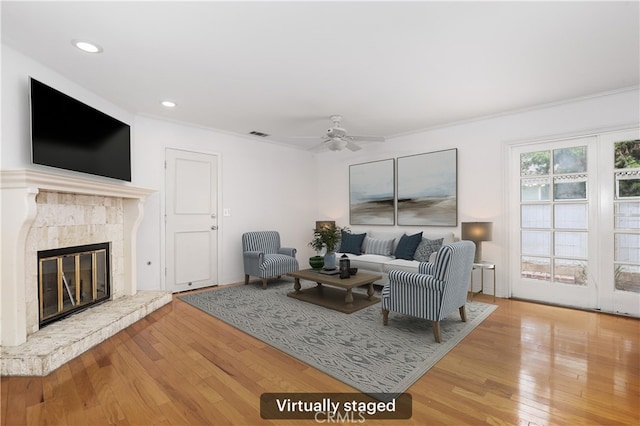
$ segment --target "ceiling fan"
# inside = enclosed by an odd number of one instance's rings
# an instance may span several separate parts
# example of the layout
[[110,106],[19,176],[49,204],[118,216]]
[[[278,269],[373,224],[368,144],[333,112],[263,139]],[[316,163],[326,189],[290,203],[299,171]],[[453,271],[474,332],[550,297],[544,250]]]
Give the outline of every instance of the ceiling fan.
[[360,145],[354,142],[385,142],[385,137],[347,135],[347,130],[340,126],[342,115],[333,115],[329,117],[334,125],[327,130],[325,135],[320,137],[323,139],[323,142],[309,149],[314,151],[324,149],[328,149],[332,151],[340,151],[346,148],[352,151],[357,151],[362,148]]

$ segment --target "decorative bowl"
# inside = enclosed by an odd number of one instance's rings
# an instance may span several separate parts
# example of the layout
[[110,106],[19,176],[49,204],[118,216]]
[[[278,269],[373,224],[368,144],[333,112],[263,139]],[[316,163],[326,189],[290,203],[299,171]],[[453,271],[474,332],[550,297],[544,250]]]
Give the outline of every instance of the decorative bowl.
[[323,256],[312,256],[314,257],[310,257],[309,262],[310,265],[313,269],[318,270],[322,269],[324,265],[324,260]]

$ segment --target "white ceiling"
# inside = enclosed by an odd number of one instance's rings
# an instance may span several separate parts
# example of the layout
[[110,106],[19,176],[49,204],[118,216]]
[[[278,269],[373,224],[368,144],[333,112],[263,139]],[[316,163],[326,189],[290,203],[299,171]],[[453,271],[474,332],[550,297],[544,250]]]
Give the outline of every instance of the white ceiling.
[[[291,136],[321,136],[330,123],[330,114],[344,115],[343,126],[352,134],[392,137],[446,124],[640,85],[640,14],[638,2],[246,2],[2,2],[2,41],[126,110],[242,134],[255,130],[303,148],[318,142]],[[71,46],[71,39],[88,39],[102,46],[105,52],[95,55],[83,53]],[[169,110],[159,105],[162,99],[174,100],[179,107]]]

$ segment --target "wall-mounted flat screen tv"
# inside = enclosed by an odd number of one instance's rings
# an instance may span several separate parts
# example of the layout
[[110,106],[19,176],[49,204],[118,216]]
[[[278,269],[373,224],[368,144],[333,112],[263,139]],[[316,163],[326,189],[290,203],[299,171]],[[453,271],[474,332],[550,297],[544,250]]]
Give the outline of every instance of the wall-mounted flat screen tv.
[[30,77],[31,137],[32,163],[112,178],[131,182],[130,126]]

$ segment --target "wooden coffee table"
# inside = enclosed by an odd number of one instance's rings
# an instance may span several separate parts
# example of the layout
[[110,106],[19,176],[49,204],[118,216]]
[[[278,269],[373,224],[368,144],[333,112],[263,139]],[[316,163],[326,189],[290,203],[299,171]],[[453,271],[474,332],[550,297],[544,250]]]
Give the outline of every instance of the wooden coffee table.
[[[374,297],[374,293],[373,283],[383,277],[381,275],[359,272],[347,279],[342,279],[337,275],[327,275],[311,269],[301,270],[302,271],[292,272],[287,274],[295,279],[294,291],[287,294],[287,296],[345,313],[351,313],[379,302],[380,298]],[[307,288],[302,290],[300,283],[301,279],[318,283],[316,287]],[[353,293],[352,288],[367,285],[368,285],[367,294]]]

